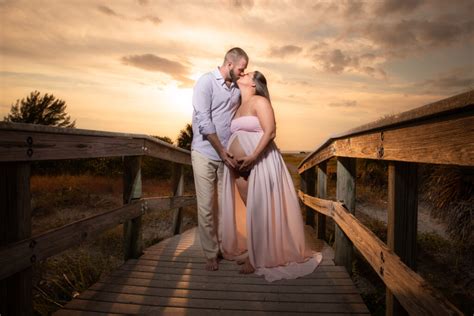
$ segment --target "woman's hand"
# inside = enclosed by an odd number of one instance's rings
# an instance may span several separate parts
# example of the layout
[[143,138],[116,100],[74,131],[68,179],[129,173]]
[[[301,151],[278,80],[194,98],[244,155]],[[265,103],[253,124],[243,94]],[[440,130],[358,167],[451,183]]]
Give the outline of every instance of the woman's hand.
[[257,157],[253,156],[255,155],[249,155],[251,156],[247,156],[240,158],[237,160],[239,164],[239,171],[242,172],[250,171],[252,168],[255,162]]

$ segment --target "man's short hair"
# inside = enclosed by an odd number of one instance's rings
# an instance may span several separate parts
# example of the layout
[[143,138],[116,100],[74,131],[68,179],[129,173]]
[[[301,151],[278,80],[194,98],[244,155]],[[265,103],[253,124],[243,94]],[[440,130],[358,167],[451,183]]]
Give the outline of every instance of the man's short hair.
[[249,58],[246,52],[242,49],[238,47],[233,47],[235,48],[231,48],[226,54],[224,59],[224,63],[226,63],[226,61],[237,62],[239,59],[244,58],[248,63],[249,59]]

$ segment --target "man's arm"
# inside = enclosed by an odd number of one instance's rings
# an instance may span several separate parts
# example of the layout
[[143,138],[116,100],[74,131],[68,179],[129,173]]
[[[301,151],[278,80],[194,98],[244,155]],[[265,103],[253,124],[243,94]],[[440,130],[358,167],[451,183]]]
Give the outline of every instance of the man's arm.
[[196,114],[196,118],[198,125],[199,132],[206,137],[216,151],[219,156],[226,165],[232,168],[236,167],[237,163],[234,158],[222,145],[217,135],[215,126],[211,119],[212,91],[212,83],[210,82],[208,77],[201,77],[196,84],[193,93],[193,104]]
[[207,140],[209,141],[223,161],[227,166],[233,169],[236,168],[237,164],[236,160],[235,160],[233,155],[224,148],[219,139],[216,133],[212,133],[214,134],[210,134],[206,135]]

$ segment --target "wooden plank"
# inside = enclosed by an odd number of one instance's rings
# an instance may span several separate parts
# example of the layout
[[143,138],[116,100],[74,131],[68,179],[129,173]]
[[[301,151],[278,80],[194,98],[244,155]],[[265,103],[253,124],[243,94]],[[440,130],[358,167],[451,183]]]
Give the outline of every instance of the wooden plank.
[[[203,270],[205,264],[203,261],[199,262],[175,261],[164,261],[162,260],[158,261],[142,259],[139,259],[135,262],[130,262],[131,260],[127,261],[120,269],[128,270],[150,272],[156,272],[157,267],[168,267],[192,269]],[[346,272],[345,268],[340,266],[335,266],[330,260],[324,261],[323,259],[322,263],[326,262],[328,264],[320,264],[318,267],[318,271],[331,271]],[[234,262],[230,262],[223,260],[220,265],[219,269],[222,270],[239,271],[241,267]]]
[[[319,146],[301,162],[298,168],[300,173],[334,156],[395,160],[399,161],[456,164],[463,165],[472,165],[473,148],[472,141],[472,119],[474,104],[474,90],[415,109],[391,116],[385,119],[370,123],[331,137]],[[427,144],[432,150],[426,149],[427,158],[420,153],[417,154],[416,148],[403,155],[403,145],[399,147],[399,142],[395,141],[393,156],[389,158],[379,158],[380,149],[377,139],[381,137],[381,132],[402,130],[406,127],[418,127],[415,134],[408,130],[406,134],[418,138],[417,146],[423,147],[423,139],[426,135],[430,139],[429,132],[423,133],[423,128],[419,128],[433,122],[447,121],[462,117],[467,120],[460,120],[461,126],[469,129],[470,136],[464,138],[462,134],[457,134],[469,142],[469,148],[459,147],[459,143],[449,137],[449,131],[444,131],[434,136],[435,140]],[[458,159],[455,155],[449,155],[458,152],[452,147],[463,150],[462,157]],[[452,144],[443,144],[436,140],[444,138],[455,143]],[[357,146],[345,147],[345,142],[353,142],[360,144]],[[442,155],[443,161],[437,161],[438,157],[433,147],[438,148],[438,154]],[[404,140],[403,135],[395,135],[400,142]],[[335,145],[337,140],[342,140],[338,149]],[[432,125],[429,129],[436,130],[437,126]]]
[[[76,299],[68,304],[65,308],[69,309],[111,313],[134,314],[167,315],[214,315],[219,316],[225,314],[225,315],[234,316],[246,315],[250,316],[271,315],[294,315],[294,312],[282,312],[274,311],[270,312],[242,310],[225,310],[225,311],[213,308],[184,308],[165,306],[167,307],[159,306],[142,305],[130,303],[116,303]],[[312,312],[311,315],[328,316],[334,316],[334,313]],[[351,313],[351,315],[369,315],[366,313]]]
[[[322,161],[317,167],[317,197],[322,198],[320,199],[325,199],[327,195],[327,163]],[[326,240],[326,216],[320,213],[317,213],[316,218],[316,230],[317,238],[321,240]],[[311,195],[313,194],[308,194]]]
[[324,214],[331,216],[353,243],[387,286],[397,298],[405,309],[411,314],[416,315],[461,315],[463,314],[438,291],[428,284],[421,276],[417,274],[401,261],[399,257],[372,232],[347,211],[343,204],[338,202],[331,202],[332,205],[323,209],[322,205],[329,205],[327,201],[323,203],[320,199],[308,196],[301,192],[298,194],[303,197],[303,202],[307,205],[312,207],[316,210],[322,210]]
[[56,134],[20,131],[7,131],[1,130],[0,137],[0,161],[28,161],[51,160],[104,157],[124,156],[133,155],[140,155],[144,154],[144,139],[107,137],[101,136],[91,136],[71,134]]
[[[138,269],[130,270],[121,269],[110,273],[110,276],[115,277],[154,280],[173,281],[188,282],[192,283],[199,282],[215,283],[238,284],[256,284],[274,286],[274,284],[269,284],[264,278],[247,278],[238,273],[238,270],[234,270],[231,275],[213,277],[193,275],[164,274],[153,272],[148,272],[138,271]],[[345,278],[300,278],[293,280],[282,280],[278,282],[278,285],[298,286],[302,286],[306,285],[311,286],[336,286],[345,285],[349,286],[354,284],[347,274]],[[193,266],[189,269],[195,269]]]
[[195,203],[195,196],[184,196],[180,197],[172,197],[150,198],[142,199],[117,209],[109,211],[80,220],[57,229],[52,230],[31,238],[28,238],[16,243],[10,244],[0,249],[0,280],[7,277],[30,266],[32,262],[42,260],[59,253],[88,239],[93,238],[103,232],[141,214],[143,209],[164,210],[181,206],[187,206]]
[[[308,294],[315,293],[323,294],[321,293],[346,294],[355,294],[359,292],[354,285],[331,285],[327,286],[323,285],[300,286],[278,285],[280,284],[262,286],[257,284],[232,284],[232,290],[238,292],[278,293],[304,293]],[[227,284],[219,283],[197,282],[174,281],[156,280],[151,280],[138,278],[116,277],[109,276],[102,282],[108,284],[142,286],[161,288],[188,289],[216,291],[225,291],[229,290],[229,286]]]
[[[17,241],[22,240],[31,236],[31,215],[30,192],[30,167],[29,163],[0,163],[0,246],[4,246]],[[29,315],[33,313],[32,298],[32,268],[28,266],[15,270],[16,273],[5,278],[5,276],[0,276],[0,315]],[[0,269],[5,269],[0,263]]]
[[[336,190],[337,200],[338,200],[344,203],[350,213],[354,214],[355,210],[355,189],[356,163],[355,159],[338,157],[337,162],[337,186]],[[352,274],[353,246],[350,240],[339,227],[337,221],[335,224],[335,234],[334,251],[335,255],[334,260],[335,264],[345,266],[349,274]]]
[[[140,199],[142,194],[141,167],[141,156],[132,156],[128,157],[124,157],[123,188],[123,201],[124,205],[130,204],[132,201],[136,201]],[[126,221],[123,226],[124,241],[123,239],[124,259],[125,261],[131,258],[138,258],[142,253],[143,246],[142,235],[142,215],[146,209],[142,206],[142,212],[137,216]]]
[[115,133],[90,130],[52,127],[33,124],[10,123],[0,122],[0,161],[17,161],[50,160],[105,157],[123,156],[146,155],[178,163],[191,165],[190,152],[154,138],[140,134]]
[[254,292],[250,293],[232,291],[232,289],[225,291],[192,290],[186,289],[174,289],[158,288],[143,286],[117,285],[99,282],[90,287],[90,290],[103,291],[115,293],[120,293],[152,296],[169,297],[183,297],[207,299],[222,299],[242,301],[251,301],[284,302],[296,302],[305,303],[311,301],[325,303],[361,303],[362,300],[359,294],[341,294],[337,295],[329,294],[313,294],[267,293],[258,293]]
[[344,304],[309,302],[304,304],[289,302],[273,302],[239,301],[220,299],[221,300],[211,299],[183,298],[175,297],[154,297],[131,294],[113,293],[88,290],[80,295],[80,299],[85,300],[92,300],[121,303],[129,303],[152,306],[192,308],[204,308],[217,309],[222,311],[226,310],[247,311],[287,312],[306,313],[317,311],[322,312],[336,313],[367,312],[366,306],[360,303]]
[[[301,187],[303,190],[305,192],[309,195],[313,196],[315,193],[315,168],[311,168],[307,170],[301,175]],[[306,225],[310,225],[308,226],[313,227],[315,226],[315,222],[314,213],[311,208],[305,206],[306,221]]]
[[[175,164],[174,162],[172,173],[172,182],[171,184],[172,188],[173,196],[179,196],[183,195],[184,191],[184,170],[183,165]],[[182,213],[184,209],[178,208],[173,210],[173,217],[172,230],[175,236],[181,232]]]
[[147,156],[149,156],[180,164],[191,165],[191,159],[190,152],[186,150],[170,145],[167,146],[157,141],[157,140],[149,138],[145,140],[145,151]]
[[[397,254],[404,263],[414,271],[416,271],[416,257],[417,229],[418,196],[417,191],[418,184],[416,164],[397,162],[390,162],[388,172],[388,213],[387,236],[387,244],[389,248]],[[387,315],[409,315],[393,294],[387,288],[386,299],[386,307]]]

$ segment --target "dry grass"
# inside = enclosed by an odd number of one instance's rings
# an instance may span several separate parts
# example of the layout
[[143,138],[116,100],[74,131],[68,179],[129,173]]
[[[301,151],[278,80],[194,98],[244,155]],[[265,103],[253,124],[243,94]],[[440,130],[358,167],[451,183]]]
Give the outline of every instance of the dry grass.
[[[98,237],[34,265],[34,306],[36,314],[45,315],[50,314],[66,303],[123,263],[123,227],[120,225],[103,233]],[[122,179],[118,177],[106,177],[86,175],[75,176],[67,175],[59,176],[32,176],[31,182],[33,221],[33,236],[78,220],[122,206]],[[143,238],[145,247],[171,236],[172,211],[148,212],[142,217],[143,227]],[[143,179],[142,189],[144,197],[158,196],[169,196],[171,192],[170,180]],[[193,227],[197,223],[195,207],[186,207],[183,213],[183,230]],[[193,187],[187,184],[185,194],[193,194]]]

